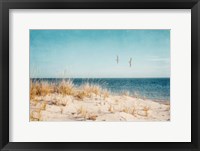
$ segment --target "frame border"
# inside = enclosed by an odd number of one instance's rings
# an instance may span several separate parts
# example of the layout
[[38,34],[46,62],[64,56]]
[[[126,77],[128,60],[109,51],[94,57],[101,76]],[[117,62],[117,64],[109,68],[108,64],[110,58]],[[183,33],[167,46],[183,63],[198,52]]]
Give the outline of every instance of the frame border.
[[[198,91],[200,85],[200,81],[198,75],[200,75],[200,55],[199,51],[200,47],[200,18],[199,20],[200,12],[200,0],[123,0],[56,0],[0,0],[0,62],[0,130],[0,149],[5,151],[10,150],[14,151],[17,150],[63,150],[112,150],[110,149],[119,150],[138,150],[142,151],[160,149],[158,150],[183,151],[181,150],[190,151],[188,150],[196,151],[200,151],[200,131],[198,126],[200,126],[200,106],[199,100],[200,94]],[[191,90],[192,95],[191,98],[192,102],[191,125],[191,142],[160,142],[162,143],[154,142],[139,142],[131,143],[125,142],[121,143],[115,142],[95,142],[91,143],[75,142],[58,143],[36,142],[32,143],[28,142],[9,142],[9,9],[191,9],[191,44],[192,58],[191,65],[192,63],[191,82],[192,85]]]

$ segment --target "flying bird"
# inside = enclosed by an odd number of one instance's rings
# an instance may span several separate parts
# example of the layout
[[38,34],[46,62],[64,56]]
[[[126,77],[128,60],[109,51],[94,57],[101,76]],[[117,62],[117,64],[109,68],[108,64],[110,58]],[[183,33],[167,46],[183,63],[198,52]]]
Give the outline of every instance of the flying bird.
[[117,65],[119,63],[119,59],[118,54],[116,59]]
[[129,62],[130,68],[132,64],[132,58],[130,58]]

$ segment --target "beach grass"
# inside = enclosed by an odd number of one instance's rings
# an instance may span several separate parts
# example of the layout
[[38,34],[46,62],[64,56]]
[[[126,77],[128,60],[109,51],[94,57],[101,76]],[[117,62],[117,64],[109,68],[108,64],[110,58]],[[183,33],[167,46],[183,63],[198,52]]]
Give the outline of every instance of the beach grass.
[[77,98],[80,100],[84,99],[86,97],[91,97],[95,95],[96,96],[98,95],[103,97],[104,99],[108,97],[109,96],[109,92],[108,90],[103,88],[99,85],[97,84],[93,84],[88,82],[83,84],[79,86],[75,86],[72,80],[68,79],[69,80],[62,80],[61,82],[57,83],[48,82],[44,81],[30,81],[30,99],[33,100],[37,96],[44,96],[49,95],[55,93],[53,94],[69,95]]

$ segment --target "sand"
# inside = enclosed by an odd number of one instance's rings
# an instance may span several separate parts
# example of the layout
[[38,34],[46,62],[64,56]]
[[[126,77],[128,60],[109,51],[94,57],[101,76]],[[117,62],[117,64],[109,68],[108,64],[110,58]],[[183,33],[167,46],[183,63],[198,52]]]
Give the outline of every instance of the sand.
[[123,95],[110,95],[106,98],[98,95],[93,94],[89,97],[86,97],[81,100],[73,96],[67,95],[62,95],[57,93],[53,93],[45,96],[37,96],[32,100],[30,102],[30,121],[108,121],[112,122],[125,121],[170,121],[170,105],[169,101],[165,102],[159,101],[160,102],[146,99],[142,99],[134,97]]

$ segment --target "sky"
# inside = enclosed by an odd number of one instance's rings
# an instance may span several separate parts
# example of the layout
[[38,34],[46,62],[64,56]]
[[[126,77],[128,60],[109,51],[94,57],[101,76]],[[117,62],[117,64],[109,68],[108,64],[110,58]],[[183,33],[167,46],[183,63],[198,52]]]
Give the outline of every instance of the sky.
[[[30,77],[33,78],[145,78],[150,77],[170,77],[170,30],[30,30]],[[131,68],[129,65],[130,58],[132,58],[132,63]],[[119,59],[119,62],[116,61],[118,55]]]

